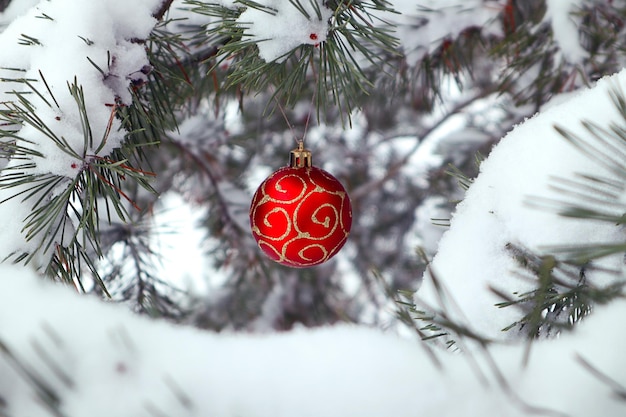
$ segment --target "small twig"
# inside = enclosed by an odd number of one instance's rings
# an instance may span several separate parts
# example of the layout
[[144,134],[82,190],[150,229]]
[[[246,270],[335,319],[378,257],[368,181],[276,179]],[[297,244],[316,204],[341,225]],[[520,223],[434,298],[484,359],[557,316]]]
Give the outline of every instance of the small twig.
[[185,147],[184,145],[177,141],[171,140],[172,145],[176,147],[180,151],[194,162],[203,174],[208,178],[215,190],[219,207],[222,212],[223,217],[229,225],[233,226],[235,230],[241,233],[245,232],[233,218],[230,213],[228,206],[221,193],[219,187],[219,182],[215,175],[207,164],[196,154]]
[[164,0],[159,10],[153,14],[153,17],[157,19],[157,20],[161,20],[169,9],[171,5],[173,2],[173,0]]
[[[11,0],[0,0],[0,13],[4,12],[11,2]],[[2,404],[1,400],[0,402],[0,406]]]
[[396,176],[401,169],[408,163],[413,155],[420,147],[426,138],[434,131],[442,125],[451,117],[458,114],[462,110],[475,102],[488,96],[494,92],[494,89],[487,89],[468,99],[459,103],[450,111],[443,116],[436,122],[430,126],[423,132],[416,134],[417,140],[414,146],[406,153],[404,157],[391,166],[383,177],[364,184],[351,192],[351,200],[357,200],[368,195],[373,191],[379,188],[385,183]]

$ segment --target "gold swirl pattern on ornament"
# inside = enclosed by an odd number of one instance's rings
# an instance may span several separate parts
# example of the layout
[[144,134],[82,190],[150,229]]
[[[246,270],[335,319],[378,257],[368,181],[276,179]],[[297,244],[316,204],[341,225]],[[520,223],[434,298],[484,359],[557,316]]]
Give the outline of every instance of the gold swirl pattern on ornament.
[[258,243],[259,248],[265,250],[264,247],[274,253],[278,259],[276,260],[280,262],[285,262],[286,259],[285,259],[283,254],[282,254],[271,244],[261,240],[259,240]]
[[[274,237],[263,234],[255,222],[252,226],[252,230],[259,235],[269,240],[279,241],[285,239],[291,232],[291,225],[292,223],[289,214],[285,208],[277,207],[266,213],[262,220],[264,225],[270,228],[274,226],[270,220],[269,221],[270,216],[278,213],[283,214],[287,222],[286,229],[282,235],[278,237]],[[256,210],[252,213],[256,214]]]
[[[259,247],[274,254],[278,262],[295,266],[307,266],[324,262],[335,254],[344,244],[349,234],[346,230],[343,215],[345,209],[347,196],[345,191],[330,191],[326,189],[311,178],[311,172],[307,170],[307,176],[312,186],[296,174],[288,174],[278,180],[270,190],[283,194],[288,192],[279,184],[290,176],[296,178],[303,186],[296,197],[284,200],[268,194],[265,183],[261,188],[262,195],[251,214],[252,224],[252,230],[256,233]],[[281,204],[292,204],[299,200],[291,217],[284,207],[275,207],[263,216],[261,220],[266,228],[274,226],[269,217],[278,214],[284,215],[286,230],[278,237],[274,237],[262,232],[263,228],[259,228],[257,224],[257,211],[264,205],[268,203]],[[316,194],[324,197],[328,195],[338,197],[339,209],[329,202],[324,202],[319,206],[315,208],[308,218],[300,219],[301,213],[308,210],[302,208],[307,204],[311,204],[310,199],[316,199]],[[323,236],[311,236],[310,232],[302,229],[299,221],[308,222],[321,226],[326,230]],[[297,251],[297,255],[302,262],[287,257],[287,253],[292,245],[302,244],[304,240],[312,241]],[[335,246],[329,249],[319,242],[331,237],[337,233],[343,234]],[[282,241],[290,235],[293,231],[297,232],[295,236],[278,248],[271,243]],[[320,169],[318,172],[331,182],[336,184],[336,179]],[[313,258],[307,255],[310,250],[320,251],[322,256]],[[347,215],[351,217],[351,211]]]
[[[323,240],[333,235],[337,228],[338,224],[342,223],[340,214],[339,214],[338,210],[329,203],[325,203],[316,208],[312,214],[310,219],[313,224],[324,226],[325,229],[329,229],[325,235],[314,237],[309,232],[301,230],[298,221],[301,207],[306,204],[308,198],[314,198],[315,191],[305,197],[302,202],[300,202],[294,211],[293,221],[294,223],[294,228],[297,232],[299,237],[304,237],[313,240]],[[331,219],[327,214],[322,222],[318,217],[318,215],[324,208],[330,208],[334,217],[332,220],[332,228],[330,227]],[[343,198],[341,206],[343,209]]]
[[268,240],[279,241],[284,239],[291,233],[292,227],[292,222],[289,213],[283,208],[276,208],[266,213],[262,220],[264,225],[268,227],[273,227],[272,223],[269,219],[270,215],[275,214],[279,212],[284,215],[287,222],[287,226],[285,231],[280,237],[273,237],[263,233],[256,223],[256,217],[259,207],[269,202],[279,204],[292,204],[296,201],[304,196],[308,187],[306,182],[296,174],[290,174],[278,179],[270,190],[274,190],[278,193],[284,194],[289,193],[280,184],[288,178],[295,178],[302,186],[298,195],[291,199],[280,199],[268,194],[267,187],[273,177],[281,173],[280,169],[267,179],[261,188],[261,192],[262,196],[251,214],[253,221],[251,226],[253,231],[258,235]]
[[[295,174],[289,174],[277,180],[273,188],[276,192],[287,195],[288,191],[284,189],[281,185],[282,182],[286,181],[291,178],[295,178],[302,184],[302,188],[297,196],[291,199],[286,200],[280,199],[275,196],[270,196],[267,191],[266,188],[270,181],[269,181],[274,175],[267,180],[263,185],[262,190],[263,197],[260,203],[264,203],[268,201],[276,203],[288,204],[292,204],[302,198],[306,193],[308,186],[306,182],[302,178]],[[277,173],[281,173],[278,170]]]
[[[308,175],[309,179],[316,187],[316,189],[320,189],[329,194],[339,196],[341,200],[341,206],[339,210],[342,214],[345,204],[346,194],[344,191],[340,191],[332,192],[327,190],[322,186],[315,181],[311,176],[309,171]],[[321,169],[317,171],[324,177],[331,182],[336,183],[337,179],[330,174],[325,171]],[[341,230],[345,231],[345,225],[343,222],[343,215],[338,215]],[[349,216],[350,214],[350,218],[352,214],[350,211]],[[350,233],[346,233],[346,237],[347,235]]]
[[[311,221],[316,224],[321,225],[330,230],[322,236],[313,236],[308,232],[301,230],[298,220],[300,208],[315,191],[305,197],[305,200],[299,203],[291,219],[294,228],[297,232],[297,236],[284,243],[280,251],[273,250],[279,257],[279,262],[291,264],[297,266],[305,266],[310,265],[313,260],[316,263],[322,263],[334,255],[340,247],[342,247],[349,234],[345,229],[342,213],[345,203],[345,192],[331,192],[321,189],[316,192],[322,191],[327,194],[340,196],[341,201],[341,205],[338,210],[329,203],[325,203],[314,210]],[[297,255],[306,262],[298,262],[287,257],[287,253],[291,245],[300,243],[304,239],[314,241],[299,250]],[[319,243],[315,243],[315,241],[322,241],[334,235],[337,231],[340,226],[343,237],[334,247],[330,249]],[[323,256],[319,259],[315,259],[305,256],[306,252],[316,248],[321,250]],[[333,220],[328,215],[322,220],[317,218],[318,213],[325,208],[331,208],[334,218]],[[332,228],[330,226],[332,221]]]
[[[329,253],[325,247],[323,245],[319,244],[312,244],[305,247],[298,252],[298,254],[300,258],[310,262],[313,261],[320,262],[320,263],[328,259]],[[320,248],[323,254],[321,261],[317,261],[312,258],[307,258],[304,253],[308,250],[312,249],[313,248]],[[299,264],[302,265],[306,265],[304,264]]]

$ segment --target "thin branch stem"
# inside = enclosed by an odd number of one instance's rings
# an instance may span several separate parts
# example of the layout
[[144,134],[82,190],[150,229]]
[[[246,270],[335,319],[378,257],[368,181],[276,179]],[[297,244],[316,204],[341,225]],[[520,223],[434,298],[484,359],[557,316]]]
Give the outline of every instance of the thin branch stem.
[[412,148],[406,153],[404,157],[391,166],[383,177],[365,184],[351,192],[351,199],[357,200],[366,196],[375,190],[379,188],[385,183],[395,177],[399,172],[409,161],[413,155],[420,147],[426,138],[453,116],[457,114],[462,110],[475,102],[492,94],[496,89],[486,89],[468,99],[457,104],[457,105],[424,131],[420,133],[416,133],[416,142]]
[[242,230],[238,223],[232,218],[226,202],[223,197],[219,188],[218,180],[207,164],[197,155],[180,143],[172,140],[171,143],[185,155],[189,157],[205,175],[209,180],[214,188],[217,196],[217,200],[222,213],[228,224],[232,225],[234,229],[241,233],[247,233],[247,231]]
[[173,2],[173,0],[164,0],[159,10],[153,14],[153,18],[154,17],[158,20],[162,20],[162,19],[169,9],[170,7]]

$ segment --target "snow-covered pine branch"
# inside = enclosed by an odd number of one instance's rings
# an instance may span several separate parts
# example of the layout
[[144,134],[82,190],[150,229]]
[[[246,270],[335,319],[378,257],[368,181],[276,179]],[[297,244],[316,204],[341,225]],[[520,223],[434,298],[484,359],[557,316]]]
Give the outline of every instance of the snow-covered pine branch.
[[73,0],[59,0],[51,2],[42,2],[15,19],[0,35],[0,76],[2,80],[0,94],[3,145],[7,160],[2,172],[0,196],[0,216],[18,221],[3,222],[0,229],[3,238],[0,244],[0,256],[5,259],[34,261],[37,266],[47,268],[53,257],[56,261],[56,272],[68,279],[78,278],[76,265],[100,252],[98,242],[99,216],[124,218],[126,199],[122,184],[125,178],[132,179],[147,186],[146,180],[152,175],[132,166],[123,150],[129,133],[119,115],[121,108],[131,107],[134,99],[131,87],[145,81],[150,68],[143,40],[148,38],[157,21],[153,15],[162,5],[162,0],[143,0],[128,4],[118,1],[86,5]]
[[[536,342],[528,355],[527,344],[494,345],[456,355],[431,349],[429,345],[373,330],[346,325],[270,335],[215,334],[136,317],[119,306],[108,306],[41,282],[35,274],[21,267],[3,265],[0,276],[0,338],[2,349],[0,380],[0,396],[9,415],[117,416],[162,414],[266,417],[293,416],[420,416],[489,415],[523,416],[535,413],[575,416],[604,416],[624,413],[626,339],[618,330],[626,313],[624,300],[615,300],[607,307],[594,307],[594,314],[561,338]],[[448,293],[463,314],[450,316],[456,320],[471,319],[467,325],[496,340],[502,327],[519,318],[513,308],[498,310],[490,285],[509,292],[530,290],[534,281],[522,278],[506,244],[512,243],[540,252],[546,244],[623,243],[623,229],[612,223],[567,218],[528,205],[540,197],[552,202],[559,198],[549,187],[557,177],[584,175],[589,178],[609,178],[613,164],[581,152],[555,130],[555,125],[564,126],[573,136],[588,137],[589,130],[578,122],[590,118],[604,126],[624,126],[624,112],[611,100],[625,83],[626,71],[599,82],[595,87],[555,104],[509,133],[489,156],[459,209],[432,265]],[[601,286],[620,277],[590,265],[585,273],[591,285]],[[622,270],[624,257],[615,255],[592,261],[609,270]],[[418,296],[436,305],[439,294],[427,281]],[[603,208],[623,206],[624,181],[614,198],[605,198]],[[481,236],[480,242],[467,244],[468,236]]]
[[[623,224],[624,202],[626,198],[626,172],[624,168],[626,116],[622,103],[626,86],[626,70],[600,80],[594,88],[556,98],[544,111],[514,128],[494,149],[480,167],[480,173],[454,212],[450,230],[445,233],[418,295],[418,309],[445,312],[452,321],[466,325],[485,337],[492,339],[520,337],[514,329],[503,333],[504,328],[522,321],[531,303],[521,303],[502,308],[499,304],[520,299],[540,286],[528,259],[519,259],[523,252],[536,255],[560,255],[560,261],[569,259],[567,253],[587,247],[616,245],[617,250],[578,260],[578,267],[575,274],[562,283],[565,287],[580,285],[601,288],[624,284],[625,268],[623,251],[619,250],[626,240]],[[577,208],[586,208],[588,212],[575,216]],[[575,143],[567,137],[579,138]],[[605,214],[593,216],[594,212]]]

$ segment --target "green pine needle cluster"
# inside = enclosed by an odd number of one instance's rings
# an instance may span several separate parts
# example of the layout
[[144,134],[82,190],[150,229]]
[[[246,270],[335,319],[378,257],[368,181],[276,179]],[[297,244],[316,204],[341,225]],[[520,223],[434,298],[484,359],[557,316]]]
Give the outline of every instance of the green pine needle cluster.
[[[235,10],[209,3],[189,1],[194,11],[217,18],[215,24],[207,29],[207,39],[220,46],[214,60],[216,67],[225,62],[231,67],[222,87],[227,89],[238,88],[253,92],[272,90],[274,94],[267,104],[271,110],[277,101],[290,108],[301,98],[302,91],[307,91],[312,84],[318,113],[327,106],[338,106],[341,114],[347,116],[363,102],[363,96],[368,94],[375,87],[371,81],[371,73],[385,69],[386,58],[398,54],[398,40],[393,34],[393,27],[387,25],[372,11],[394,13],[387,1],[364,2],[342,1],[329,2],[326,6],[334,11],[327,40],[318,46],[303,45],[289,52],[281,62],[266,62],[258,56],[255,40],[246,37],[244,30],[236,20],[244,7],[251,7],[270,14],[275,12],[260,4],[252,1],[239,1],[243,7]],[[321,19],[320,4],[313,0],[306,0],[316,12],[317,18]],[[299,0],[289,1],[308,18],[308,13]],[[363,67],[363,62],[369,63],[367,67]]]

